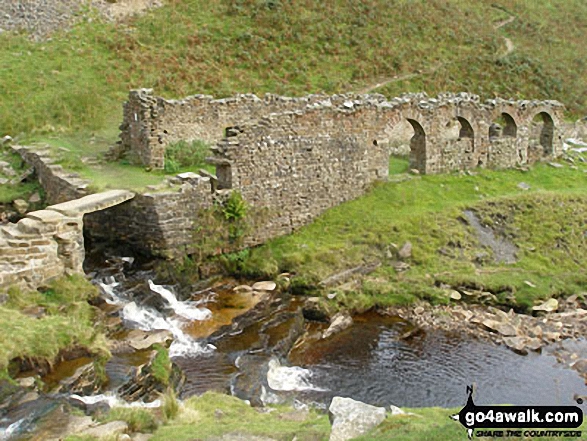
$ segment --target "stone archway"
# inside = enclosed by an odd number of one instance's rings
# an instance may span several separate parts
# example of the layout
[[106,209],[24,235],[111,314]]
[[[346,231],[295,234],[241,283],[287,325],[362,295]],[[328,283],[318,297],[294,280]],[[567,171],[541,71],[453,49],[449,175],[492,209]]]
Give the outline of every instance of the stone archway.
[[530,141],[530,148],[536,151],[537,160],[540,157],[551,156],[554,151],[553,145],[554,135],[554,119],[546,112],[540,112],[533,118],[532,123]]
[[507,113],[503,112],[497,119],[493,121],[489,128],[489,139],[492,140],[502,138],[517,138],[517,125],[513,117]]
[[426,173],[426,134],[422,126],[418,121],[408,118],[407,120],[414,130],[414,134],[410,140],[410,151],[409,158],[410,168],[418,170],[422,174]]

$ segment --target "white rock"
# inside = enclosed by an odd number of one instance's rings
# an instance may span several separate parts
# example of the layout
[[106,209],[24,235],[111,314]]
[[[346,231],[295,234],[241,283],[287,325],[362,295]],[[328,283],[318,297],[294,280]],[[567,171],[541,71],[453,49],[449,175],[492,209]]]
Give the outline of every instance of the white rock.
[[545,302],[532,308],[535,311],[539,311],[552,312],[557,310],[558,308],[558,301],[554,298],[550,298]]
[[261,282],[256,282],[252,287],[253,290],[267,291],[271,291],[275,290],[276,286],[277,286],[275,282],[271,281],[259,281]]
[[373,406],[349,398],[339,397],[334,397],[329,408],[329,416],[332,423],[332,428],[330,437],[330,441],[344,441],[352,439],[364,434],[379,425],[384,421],[386,414],[385,408]]
[[351,316],[344,312],[341,312],[336,314],[336,315],[332,317],[330,325],[327,330],[323,332],[322,338],[327,338],[336,333],[340,332],[345,329],[351,326],[353,322],[353,320]]

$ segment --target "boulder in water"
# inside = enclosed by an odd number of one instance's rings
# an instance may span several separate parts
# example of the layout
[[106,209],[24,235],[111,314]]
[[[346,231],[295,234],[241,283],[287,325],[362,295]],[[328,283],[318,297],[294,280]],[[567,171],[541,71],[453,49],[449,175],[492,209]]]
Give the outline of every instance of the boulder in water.
[[384,421],[386,414],[385,408],[373,406],[350,398],[338,397],[334,397],[329,408],[329,416],[332,426],[330,441],[344,441],[352,439],[362,435],[381,424]]
[[333,317],[330,325],[327,330],[323,333],[322,338],[327,338],[351,326],[353,322],[352,317],[348,313],[344,312],[340,312]]

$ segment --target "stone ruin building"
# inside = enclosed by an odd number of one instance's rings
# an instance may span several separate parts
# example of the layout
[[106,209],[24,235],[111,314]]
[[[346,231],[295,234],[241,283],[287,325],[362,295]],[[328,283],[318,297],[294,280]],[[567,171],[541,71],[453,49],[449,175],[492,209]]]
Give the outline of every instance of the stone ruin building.
[[[153,169],[164,167],[166,145],[181,140],[203,140],[213,146],[213,157],[208,160],[216,165],[216,175],[193,177],[178,192],[164,196],[158,193],[137,196],[134,200],[115,208],[128,228],[124,236],[156,253],[171,254],[189,251],[185,229],[193,227],[197,210],[210,206],[213,192],[238,190],[249,205],[266,211],[265,219],[245,240],[245,245],[256,245],[274,237],[287,234],[308,223],[327,209],[362,195],[373,182],[387,179],[390,155],[403,138],[409,146],[410,167],[422,174],[444,173],[481,167],[504,168],[527,165],[542,159],[551,159],[561,154],[563,105],[556,101],[520,101],[497,99],[481,102],[478,96],[466,93],[446,94],[431,99],[424,94],[408,94],[388,100],[382,95],[311,95],[297,99],[268,94],[261,98],[251,94],[222,99],[198,95],[179,100],[167,100],[153,95],[151,89],[132,90],[124,107],[120,141],[115,150],[116,155]],[[143,212],[140,218],[125,210],[125,204]],[[151,233],[140,241],[132,238],[145,229]],[[146,219],[152,219],[148,224],[140,225]]]
[[[444,94],[432,99],[423,94],[408,94],[390,100],[381,95],[311,95],[303,98],[245,95],[222,99],[199,95],[179,100],[168,100],[154,96],[151,90],[132,90],[124,107],[120,141],[110,154],[116,158],[124,157],[149,169],[164,168],[166,145],[181,140],[203,140],[213,146],[213,156],[208,160],[216,166],[216,174],[205,173],[180,175],[175,179],[179,187],[158,189],[140,194],[122,191],[115,191],[78,199],[86,194],[85,188],[39,154],[24,148],[16,149],[35,168],[52,206],[41,212],[31,213],[19,223],[0,228],[0,247],[7,250],[0,262],[0,288],[19,280],[31,289],[58,273],[79,272],[84,254],[83,239],[86,234],[91,238],[111,240],[128,245],[136,252],[169,258],[180,257],[197,251],[193,236],[203,222],[201,214],[232,191],[238,191],[249,206],[261,214],[241,246],[259,245],[269,239],[289,233],[310,222],[327,209],[360,196],[376,181],[388,179],[390,155],[405,141],[411,169],[423,175],[468,170],[478,167],[509,168],[556,157],[562,152],[562,105],[555,101],[518,101],[497,99],[481,102],[477,96],[465,93]],[[71,205],[58,205],[69,200]]]

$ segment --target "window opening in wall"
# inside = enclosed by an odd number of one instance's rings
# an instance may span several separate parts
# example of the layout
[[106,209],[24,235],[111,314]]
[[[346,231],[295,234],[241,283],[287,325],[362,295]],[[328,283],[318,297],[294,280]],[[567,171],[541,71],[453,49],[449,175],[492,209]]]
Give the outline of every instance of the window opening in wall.
[[414,133],[410,141],[410,151],[409,160],[410,168],[415,169],[422,173],[426,173],[426,135],[424,130],[420,123],[412,119],[407,119],[414,131]]
[[505,137],[510,137],[514,138],[517,137],[517,126],[512,116],[506,113],[502,113],[489,127],[489,139],[492,140]]

